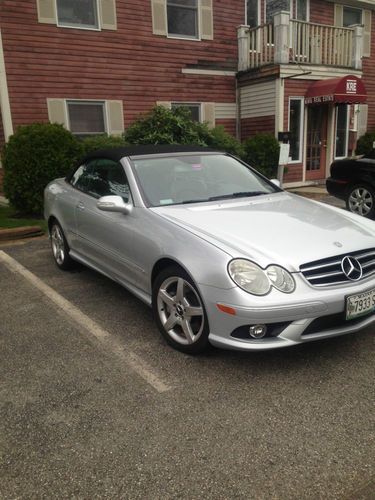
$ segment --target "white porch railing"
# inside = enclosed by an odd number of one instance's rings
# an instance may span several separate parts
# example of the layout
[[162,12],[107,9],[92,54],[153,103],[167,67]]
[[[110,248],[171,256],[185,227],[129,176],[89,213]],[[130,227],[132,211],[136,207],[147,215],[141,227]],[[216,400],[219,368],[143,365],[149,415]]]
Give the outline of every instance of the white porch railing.
[[291,20],[291,40],[290,61],[298,63],[307,63],[348,67],[352,67],[352,47],[354,30],[349,28],[336,27]]
[[238,29],[239,57],[239,71],[259,67],[270,63],[283,64],[293,63],[302,64],[315,64],[333,66],[339,66],[358,69],[362,68],[363,38],[363,26],[355,26],[351,28],[347,28],[311,23],[295,20],[290,20],[289,13],[282,12],[275,15],[273,24],[268,24],[253,28],[241,25]]

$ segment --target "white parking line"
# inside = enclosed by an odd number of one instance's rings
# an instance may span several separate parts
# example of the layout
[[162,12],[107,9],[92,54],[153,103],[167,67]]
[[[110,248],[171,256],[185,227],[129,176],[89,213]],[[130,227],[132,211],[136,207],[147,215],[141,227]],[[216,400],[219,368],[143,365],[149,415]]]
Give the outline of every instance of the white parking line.
[[64,298],[52,288],[46,284],[5,252],[0,250],[0,261],[12,272],[20,274],[30,283],[41,292],[77,324],[95,337],[109,350],[113,353],[157,391],[161,393],[171,390],[172,387],[163,382],[159,376],[140,357],[129,349],[104,329],[82,312],[70,302]]

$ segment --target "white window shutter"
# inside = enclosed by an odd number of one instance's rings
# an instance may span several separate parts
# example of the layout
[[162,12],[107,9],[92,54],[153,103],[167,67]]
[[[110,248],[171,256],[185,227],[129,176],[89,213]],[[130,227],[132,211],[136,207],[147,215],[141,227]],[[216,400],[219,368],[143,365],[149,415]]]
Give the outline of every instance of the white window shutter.
[[343,25],[343,5],[337,4],[335,4],[334,7],[334,25],[337,27],[342,27]]
[[116,0],[99,0],[99,5],[100,25],[102,29],[109,30],[116,30],[117,28],[116,4]]
[[201,0],[200,5],[201,5],[200,12],[200,34],[202,39],[213,40],[213,15],[212,0]]
[[370,57],[371,53],[371,33],[372,15],[372,11],[370,10],[363,10],[363,17],[362,21],[364,26],[363,31],[363,56],[366,57]]
[[368,104],[362,104],[358,106],[359,110],[358,116],[357,127],[357,138],[361,137],[363,135],[367,132],[368,109]]
[[47,99],[48,115],[50,123],[56,123],[61,124],[68,129],[68,121],[66,107],[64,99]]
[[56,4],[54,0],[37,0],[37,4],[38,20],[40,23],[57,24]]
[[202,120],[203,122],[207,122],[209,127],[211,128],[215,127],[215,103],[203,103],[202,106]]
[[109,135],[113,135],[120,136],[124,133],[124,122],[123,101],[111,100],[106,102],[107,106],[107,112],[108,122],[107,129]]
[[166,107],[164,108],[171,109],[172,107],[172,103],[167,101],[158,101],[155,103],[159,106]]
[[151,0],[152,16],[153,34],[167,36],[167,13],[166,0]]

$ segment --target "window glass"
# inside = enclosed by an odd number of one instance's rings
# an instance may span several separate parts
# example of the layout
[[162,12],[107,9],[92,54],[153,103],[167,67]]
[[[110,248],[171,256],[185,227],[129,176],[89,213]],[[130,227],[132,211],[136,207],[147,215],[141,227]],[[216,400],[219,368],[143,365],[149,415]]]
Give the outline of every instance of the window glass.
[[121,196],[126,203],[130,201],[130,192],[128,182],[123,167],[117,162],[107,159],[99,159],[84,165],[80,166],[71,178],[71,184],[81,190],[97,198],[104,196],[114,195]]
[[290,142],[290,156],[292,161],[301,161],[302,141],[302,110],[303,112],[302,103],[303,101],[300,99],[291,99],[289,107],[289,130],[291,135]]
[[282,11],[290,11],[290,0],[266,0],[266,23],[272,23],[273,21],[273,16],[277,13],[281,12]]
[[212,197],[217,199],[226,198],[236,198],[244,196],[244,192],[257,193],[273,193],[278,189],[269,183],[235,159],[225,155],[214,154],[212,155],[193,155],[134,160],[133,163],[141,189],[145,196],[147,202],[152,206],[159,206],[186,203],[190,203],[194,201],[211,201]]
[[258,0],[247,0],[247,16],[246,21],[247,25],[251,27],[255,27],[258,26],[259,22],[258,7]]
[[362,24],[362,10],[360,9],[344,6],[343,9],[343,27],[347,27],[358,24]]
[[72,26],[91,28],[98,28],[97,4],[97,0],[57,0],[57,12],[59,25]]
[[343,157],[347,156],[348,120],[348,106],[344,104],[337,105],[336,124],[336,138],[335,157]]
[[308,11],[307,13],[308,0],[296,0],[296,19],[303,21],[307,21],[308,19],[308,15],[307,17]]
[[90,183],[92,177],[93,171],[96,161],[92,161],[82,165],[78,167],[78,168],[73,175],[70,181],[71,184],[82,191],[87,192],[89,191]]
[[198,0],[167,0],[168,34],[185,37],[198,38]]
[[104,108],[104,102],[87,102],[83,101],[79,102],[69,101],[67,103],[68,114],[69,118],[70,130],[73,134],[82,136],[89,135],[98,135],[106,132]]
[[187,108],[190,111],[192,120],[195,121],[199,122],[200,120],[200,104],[184,103],[172,103],[172,109],[175,109],[181,107]]

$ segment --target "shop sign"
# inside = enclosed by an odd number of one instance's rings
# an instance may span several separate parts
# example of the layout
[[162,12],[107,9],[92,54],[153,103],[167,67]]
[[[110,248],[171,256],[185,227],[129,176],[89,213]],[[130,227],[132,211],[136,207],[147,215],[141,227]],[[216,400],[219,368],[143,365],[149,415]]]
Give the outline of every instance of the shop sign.
[[306,97],[305,100],[305,104],[319,104],[323,103],[332,102],[334,101],[334,95],[330,94],[330,95],[317,96],[313,97]]

